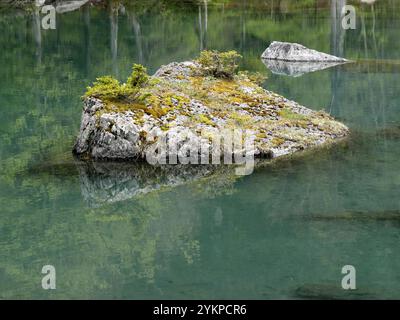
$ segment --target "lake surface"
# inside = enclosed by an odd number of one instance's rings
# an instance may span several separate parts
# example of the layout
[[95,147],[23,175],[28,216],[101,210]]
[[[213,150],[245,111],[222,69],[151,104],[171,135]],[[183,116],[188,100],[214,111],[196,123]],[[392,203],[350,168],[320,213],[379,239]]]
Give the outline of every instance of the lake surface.
[[[96,7],[85,7],[76,11],[57,15],[57,30],[41,30],[39,13],[1,9],[0,14],[0,242],[0,298],[62,299],[67,298],[173,299],[238,298],[246,299],[369,298],[400,298],[400,2],[379,0],[374,6],[357,6],[357,29],[344,31],[331,5],[312,6],[280,1],[265,1],[265,6],[253,1],[229,1],[225,4],[157,4],[148,2],[112,10]],[[97,76],[108,74],[124,79],[129,74],[132,63],[143,63],[152,74],[162,64],[195,58],[203,48],[223,50],[236,50],[244,56],[242,68],[263,72],[269,76],[263,86],[316,110],[323,109],[350,127],[353,136],[343,144],[276,162],[258,169],[250,176],[235,178],[222,175],[194,181],[175,187],[164,187],[152,192],[129,195],[133,184],[138,191],[145,188],[147,181],[127,174],[123,166],[99,172],[76,162],[70,152],[79,129],[82,105],[80,97]],[[275,74],[268,70],[259,57],[272,40],[295,41],[316,49],[358,61],[357,63],[295,77]],[[342,267],[349,264],[355,266],[357,273],[357,291],[341,290]],[[57,290],[46,290],[41,288],[42,266],[54,264],[57,274]],[[143,178],[152,168],[139,168]]]

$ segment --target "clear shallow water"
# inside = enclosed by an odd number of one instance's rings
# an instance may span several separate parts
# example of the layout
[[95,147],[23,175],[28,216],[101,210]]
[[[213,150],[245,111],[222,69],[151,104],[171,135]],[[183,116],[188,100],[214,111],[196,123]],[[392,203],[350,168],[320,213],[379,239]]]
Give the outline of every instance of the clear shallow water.
[[[57,16],[57,31],[37,31],[34,16],[16,11],[0,11],[0,60],[0,298],[162,298],[400,298],[400,199],[400,163],[400,76],[400,10],[394,1],[379,1],[374,7],[358,7],[358,29],[344,34],[336,30],[331,7],[282,6],[273,8],[241,2],[212,6],[205,7],[188,4],[178,6],[166,5],[163,10],[152,4],[128,8],[117,17],[102,9],[87,8]],[[314,109],[324,109],[350,127],[353,136],[347,143],[262,167],[250,176],[239,179],[219,176],[118,201],[120,195],[118,170],[111,175],[94,174],[75,162],[70,151],[80,124],[81,94],[97,75],[112,74],[124,80],[133,62],[144,63],[152,73],[162,64],[194,58],[205,47],[219,50],[236,49],[244,56],[243,68],[268,73],[269,77],[264,86]],[[296,78],[275,75],[266,69],[259,56],[272,40],[296,41],[320,50],[365,61],[352,66],[334,68]],[[357,269],[357,291],[349,293],[341,290],[341,266],[352,263]],[[57,272],[57,290],[49,292],[41,289],[41,267],[46,264],[55,265]],[[123,186],[137,183],[128,177]],[[89,200],[92,195],[98,200],[97,204]],[[138,181],[139,188],[147,182]]]

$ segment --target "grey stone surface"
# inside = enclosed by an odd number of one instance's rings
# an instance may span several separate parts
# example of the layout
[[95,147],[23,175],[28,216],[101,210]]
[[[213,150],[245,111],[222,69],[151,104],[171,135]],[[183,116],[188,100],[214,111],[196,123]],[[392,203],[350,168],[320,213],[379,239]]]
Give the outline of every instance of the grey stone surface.
[[287,61],[298,62],[347,62],[348,60],[317,51],[306,47],[300,44],[294,43],[282,42],[274,41],[262,54],[261,58],[266,59]]

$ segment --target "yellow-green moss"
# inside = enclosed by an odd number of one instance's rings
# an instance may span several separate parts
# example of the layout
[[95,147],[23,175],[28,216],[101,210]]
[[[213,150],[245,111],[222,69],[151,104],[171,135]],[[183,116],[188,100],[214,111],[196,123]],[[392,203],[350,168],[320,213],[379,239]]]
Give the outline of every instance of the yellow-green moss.
[[285,119],[292,120],[303,120],[307,119],[307,117],[298,113],[293,112],[293,111],[288,108],[284,107],[283,109],[278,112],[279,116]]
[[238,79],[242,79],[247,80],[256,84],[259,85],[263,84],[266,81],[267,77],[267,76],[258,72],[240,71],[238,74]]
[[256,138],[261,139],[263,139],[267,137],[267,134],[264,132],[260,132],[256,134]]
[[133,111],[141,110],[145,111],[146,107],[147,106],[143,103],[127,103],[119,101],[111,101],[105,100],[107,101],[103,101],[104,105],[104,110],[108,112],[120,112]]
[[197,115],[198,120],[202,123],[206,124],[207,125],[213,126],[215,125],[210,118],[202,114],[198,114],[200,115]]
[[172,108],[182,108],[184,105],[189,103],[190,101],[190,99],[182,95],[177,94],[172,92],[168,92],[162,99],[164,104],[165,103],[168,106]]
[[285,143],[285,139],[278,137],[274,137],[271,142],[272,142],[272,143],[274,147],[278,147],[284,143]]
[[253,120],[251,116],[247,114],[241,114],[237,112],[233,112],[233,113],[229,115],[229,118],[233,120],[235,124],[241,127],[248,126],[246,125],[252,124],[252,120]]

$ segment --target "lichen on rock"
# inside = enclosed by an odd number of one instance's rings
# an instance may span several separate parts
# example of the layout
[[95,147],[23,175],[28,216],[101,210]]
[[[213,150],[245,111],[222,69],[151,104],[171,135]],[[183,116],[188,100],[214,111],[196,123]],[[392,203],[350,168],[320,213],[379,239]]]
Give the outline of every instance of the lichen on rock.
[[[189,129],[193,132],[207,132],[211,135],[226,129],[238,129],[250,131],[254,138],[255,157],[276,157],[331,142],[348,135],[348,128],[324,112],[316,112],[261,87],[256,79],[261,78],[245,72],[237,72],[237,55],[232,52],[228,53],[205,52],[197,60],[178,63],[174,62],[163,66],[152,76],[143,81],[131,81],[141,71],[141,77],[145,77],[142,68],[136,67],[125,85],[106,78],[106,85],[113,85],[119,94],[114,95],[112,90],[99,95],[95,87],[89,88],[88,93],[85,97],[80,133],[74,148],[74,153],[82,158],[104,159],[115,160],[144,159],[147,151],[156,140],[160,133],[170,133],[170,139],[179,136],[179,132]],[[104,85],[104,81],[100,81],[100,85]]]

